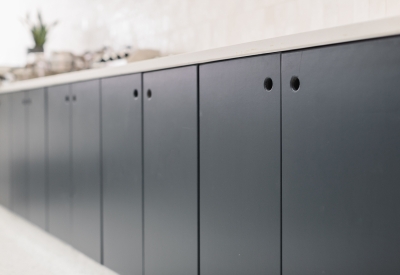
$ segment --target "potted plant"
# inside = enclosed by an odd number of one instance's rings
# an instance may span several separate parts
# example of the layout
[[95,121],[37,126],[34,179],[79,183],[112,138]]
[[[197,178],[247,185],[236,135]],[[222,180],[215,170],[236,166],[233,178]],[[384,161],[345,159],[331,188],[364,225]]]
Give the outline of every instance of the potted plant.
[[33,22],[31,21],[28,13],[23,21],[24,24],[28,27],[30,32],[32,35],[35,44],[34,48],[28,49],[27,63],[25,67],[25,71],[29,71],[29,78],[40,77],[48,75],[50,73],[49,66],[44,54],[44,46],[47,40],[49,32],[57,23],[57,22],[52,23],[47,25],[43,23],[42,17],[40,11],[37,14],[37,21]]
[[39,22],[35,23],[34,23],[30,20],[29,13],[27,15],[24,21],[23,21],[28,27],[32,35],[35,44],[34,48],[30,49],[28,49],[28,53],[39,53],[44,52],[44,44],[46,43],[48,34],[51,29],[55,26],[56,26],[58,22],[57,21],[52,23],[52,24],[47,25],[43,23],[42,17],[40,12],[39,11],[37,15],[38,21]]

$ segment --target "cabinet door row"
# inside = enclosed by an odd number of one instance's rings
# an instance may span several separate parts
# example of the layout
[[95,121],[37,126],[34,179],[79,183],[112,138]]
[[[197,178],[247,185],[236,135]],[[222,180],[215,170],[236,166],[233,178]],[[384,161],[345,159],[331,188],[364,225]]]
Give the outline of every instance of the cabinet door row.
[[310,274],[396,274],[400,268],[400,239],[399,230],[400,196],[400,147],[396,145],[400,139],[400,37],[392,37],[283,53],[271,54],[83,82],[0,96],[0,189],[0,202],[93,258],[121,274],[175,275]]

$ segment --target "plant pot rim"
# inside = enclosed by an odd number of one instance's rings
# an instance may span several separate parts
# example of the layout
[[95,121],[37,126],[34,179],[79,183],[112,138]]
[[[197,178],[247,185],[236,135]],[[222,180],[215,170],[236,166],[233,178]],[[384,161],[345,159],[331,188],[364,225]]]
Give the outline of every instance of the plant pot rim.
[[44,48],[42,47],[33,47],[35,48],[28,49],[28,53],[42,53],[44,52]]

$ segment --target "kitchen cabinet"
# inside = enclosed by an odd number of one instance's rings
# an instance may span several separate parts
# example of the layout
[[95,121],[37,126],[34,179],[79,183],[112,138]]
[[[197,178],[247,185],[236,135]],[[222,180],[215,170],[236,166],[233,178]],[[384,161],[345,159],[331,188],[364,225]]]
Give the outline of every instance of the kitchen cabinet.
[[11,138],[11,181],[12,183],[11,192],[12,210],[17,214],[24,218],[28,219],[28,196],[27,173],[27,163],[26,159],[27,155],[27,114],[25,106],[28,102],[26,99],[26,92],[12,93],[10,97],[11,119],[11,128],[10,132]]
[[48,214],[48,231],[68,244],[72,244],[72,236],[71,232],[72,228],[72,201],[71,164],[72,160],[71,149],[71,94],[69,85],[61,85],[48,88],[48,135]]
[[108,267],[123,275],[128,274],[142,274],[142,254],[143,250],[142,217],[142,113],[142,86],[141,73],[132,75],[112,77],[101,80],[102,124],[102,163],[103,185],[103,232],[104,264]]
[[398,184],[400,176],[400,148],[397,143],[400,138],[400,70],[400,37],[350,43],[284,53],[282,59],[282,208],[283,222],[282,229],[283,275],[296,274],[397,274],[400,269],[400,239],[399,230],[400,188]]
[[280,274],[280,111],[280,53],[211,63],[200,66],[200,223],[200,270],[202,275]]
[[34,223],[43,229],[46,229],[46,184],[45,127],[45,89],[34,90],[10,94],[11,102],[11,168],[12,194],[11,198],[12,202],[12,209],[18,214]]
[[28,213],[29,220],[43,229],[46,229],[47,225],[46,214],[47,196],[46,163],[46,148],[45,119],[46,115],[45,89],[35,89],[27,92],[26,97],[27,127],[27,149],[26,147],[27,153],[27,166],[28,204],[27,204],[29,215]]
[[81,82],[71,84],[71,111],[71,130],[72,144],[71,148],[72,160],[71,164],[72,172],[72,240],[73,246],[96,261],[101,262],[101,193],[100,132],[100,80],[92,80],[90,81]]
[[148,275],[188,275],[197,274],[198,268],[198,220],[197,216],[198,208],[198,154],[197,107],[198,103],[197,78],[197,65],[158,71],[143,74],[144,96],[143,100],[144,138],[144,261],[144,273]]
[[10,208],[10,194],[11,190],[10,165],[10,139],[9,135],[10,131],[10,108],[9,101],[10,95],[5,94],[0,96],[0,204],[6,208]]

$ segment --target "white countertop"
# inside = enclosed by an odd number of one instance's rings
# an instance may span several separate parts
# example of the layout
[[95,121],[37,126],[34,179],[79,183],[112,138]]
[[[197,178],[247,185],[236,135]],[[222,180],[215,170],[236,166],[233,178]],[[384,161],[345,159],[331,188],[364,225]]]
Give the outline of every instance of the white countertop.
[[400,16],[396,16],[377,20],[347,25],[291,35],[279,37],[230,46],[202,51],[159,58],[132,63],[124,66],[80,71],[22,81],[6,85],[0,86],[0,93],[5,93],[38,88],[70,83],[87,80],[127,74],[143,72],[188,65],[205,63],[215,61],[262,54],[286,51],[340,43],[395,35],[400,34]]

